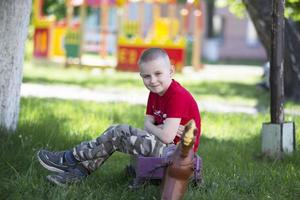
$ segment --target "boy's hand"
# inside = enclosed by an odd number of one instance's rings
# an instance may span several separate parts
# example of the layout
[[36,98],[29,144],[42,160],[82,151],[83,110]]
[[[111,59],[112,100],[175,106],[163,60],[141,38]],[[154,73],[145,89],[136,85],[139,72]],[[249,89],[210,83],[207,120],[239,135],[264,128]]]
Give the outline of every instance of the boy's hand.
[[154,117],[150,115],[146,115],[144,121],[144,127],[145,129],[147,125],[150,124],[154,124]]
[[[176,133],[176,137],[177,136],[181,138],[185,128],[183,125],[179,125],[179,127]],[[157,127],[161,129],[163,129],[164,124],[160,124],[155,127]]]
[[160,124],[156,126],[159,127],[157,128],[163,129],[164,124]]
[[[183,125],[179,125],[179,127],[176,133],[176,137],[177,136],[181,138],[185,128]],[[163,129],[164,124],[160,124],[155,127],[157,127],[161,129]]]
[[181,138],[185,128],[183,125],[179,125],[179,127],[177,131],[176,136],[180,137]]

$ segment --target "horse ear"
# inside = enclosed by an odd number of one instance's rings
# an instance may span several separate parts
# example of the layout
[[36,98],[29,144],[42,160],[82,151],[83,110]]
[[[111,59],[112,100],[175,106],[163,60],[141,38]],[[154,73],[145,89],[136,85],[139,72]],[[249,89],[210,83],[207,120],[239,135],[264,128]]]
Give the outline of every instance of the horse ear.
[[197,129],[195,123],[196,122],[192,119],[185,125],[185,129],[183,135],[182,141],[183,149],[184,153],[187,153],[185,154],[186,156],[191,146],[193,146],[194,142],[195,132],[196,134]]

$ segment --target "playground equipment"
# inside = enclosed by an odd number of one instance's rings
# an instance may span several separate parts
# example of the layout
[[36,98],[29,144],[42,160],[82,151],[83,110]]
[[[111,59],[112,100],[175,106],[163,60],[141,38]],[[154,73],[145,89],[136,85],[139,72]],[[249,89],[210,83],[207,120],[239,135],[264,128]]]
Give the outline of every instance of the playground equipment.
[[[118,53],[117,62],[118,60],[117,68],[118,70],[131,71],[138,71],[137,60],[144,49],[152,47],[159,47],[165,49],[169,56],[177,71],[181,71],[182,67],[187,64],[192,64],[195,69],[200,69],[201,45],[200,43],[202,22],[201,6],[199,1],[193,1],[184,3],[176,2],[176,0],[158,0],[154,1],[141,1],[129,2],[123,6],[124,11],[120,22],[117,51]],[[187,38],[192,38],[192,46],[190,43]],[[188,45],[193,48],[188,50]],[[190,58],[190,54],[192,54],[192,59]],[[191,59],[193,61],[188,61],[187,59]],[[136,13],[135,17],[132,13]]]
[[[199,0],[190,1],[181,3],[174,0],[70,0],[66,0],[67,15],[64,20],[59,21],[53,16],[44,16],[42,10],[43,4],[43,0],[36,0],[34,3],[34,23],[35,27],[34,38],[34,56],[37,58],[45,58],[49,59],[58,58],[63,58],[68,66],[69,63],[82,65],[107,66],[115,67],[117,65],[116,69],[124,71],[138,71],[137,60],[144,49],[152,47],[159,47],[165,49],[169,55],[177,71],[180,71],[184,65],[193,65],[195,69],[201,69],[201,39],[202,25],[201,5]],[[74,16],[74,9],[79,7],[79,15]],[[107,62],[111,57],[115,57],[115,62]]]
[[65,21],[57,22],[55,16],[44,16],[42,10],[43,1],[36,0],[34,3],[34,8],[33,23],[35,27],[34,34],[34,49],[33,53],[35,57],[40,58],[48,58],[57,56],[60,57],[64,55],[63,41],[66,31],[66,26]]
[[[115,54],[116,44],[114,44],[117,39],[117,18],[116,14],[117,6],[122,5],[122,0],[112,1],[114,0],[66,0],[65,3],[67,12],[66,18],[58,22],[54,16],[44,16],[42,11],[43,5],[43,0],[36,0],[34,3],[34,23],[35,29],[34,38],[34,56],[37,58],[44,58],[48,59],[59,58],[65,58],[66,64],[73,63],[71,64],[89,65],[86,61],[91,60],[97,66],[102,64],[95,62],[95,58],[102,58],[106,59],[110,54]],[[84,53],[89,53],[91,59],[84,59]],[[79,11],[77,15],[73,14],[75,9]]]

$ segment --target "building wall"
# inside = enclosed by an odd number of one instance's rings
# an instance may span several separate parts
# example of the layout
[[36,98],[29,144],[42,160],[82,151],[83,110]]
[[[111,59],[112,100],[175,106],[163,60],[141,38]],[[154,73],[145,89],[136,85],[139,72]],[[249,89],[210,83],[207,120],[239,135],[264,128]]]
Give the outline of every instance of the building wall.
[[[219,60],[245,59],[250,60],[263,60],[263,61],[267,60],[267,56],[265,51],[259,40],[256,36],[256,33],[251,21],[247,16],[242,19],[237,17],[229,11],[227,7],[221,8],[216,7],[215,12],[215,22],[221,21],[223,22],[223,26],[217,39],[219,44],[218,47],[219,51],[218,54]],[[206,8],[204,4],[204,17],[205,15]],[[205,45],[206,39],[204,36],[203,39]],[[215,23],[215,27],[218,27],[218,23]]]

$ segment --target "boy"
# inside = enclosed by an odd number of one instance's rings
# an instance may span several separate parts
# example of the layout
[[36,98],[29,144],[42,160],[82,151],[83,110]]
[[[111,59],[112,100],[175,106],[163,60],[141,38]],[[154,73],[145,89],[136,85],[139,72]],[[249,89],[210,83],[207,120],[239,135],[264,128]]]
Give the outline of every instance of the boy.
[[157,48],[150,48],[143,52],[138,62],[140,73],[146,88],[150,90],[144,123],[144,130],[138,129],[128,125],[115,125],[111,126],[101,135],[95,139],[87,142],[83,142],[75,147],[71,150],[60,152],[52,152],[45,150],[40,150],[37,155],[38,159],[42,166],[49,170],[58,174],[48,175],[47,179],[56,184],[61,186],[79,181],[86,177],[102,165],[107,158],[115,151],[119,151],[131,154],[139,154],[145,156],[161,156],[164,149],[169,146],[175,144],[179,141],[185,124],[191,119],[194,119],[198,130],[194,147],[195,152],[199,144],[201,125],[201,119],[197,104],[191,94],[172,78],[174,71],[174,66],[171,65],[170,60],[167,54],[164,50]]

